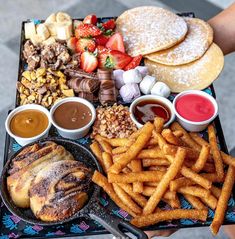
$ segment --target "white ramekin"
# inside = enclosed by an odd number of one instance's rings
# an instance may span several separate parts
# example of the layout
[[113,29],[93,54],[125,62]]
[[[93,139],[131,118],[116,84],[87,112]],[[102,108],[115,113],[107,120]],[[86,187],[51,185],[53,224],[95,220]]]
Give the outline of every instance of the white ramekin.
[[[173,104],[176,116],[178,121],[187,131],[194,132],[198,132],[202,131],[215,119],[218,114],[218,105],[215,99],[210,95],[209,94],[199,90],[188,90],[182,92],[176,96],[173,102]],[[195,94],[203,96],[210,100],[214,107],[215,111],[212,117],[207,120],[199,122],[196,122],[188,120],[182,117],[177,111],[176,106],[175,107],[177,100],[182,96],[187,94]]]
[[175,117],[174,108],[172,103],[167,99],[161,96],[153,95],[144,95],[134,100],[130,106],[129,112],[130,110],[130,116],[132,120],[136,125],[139,129],[140,128],[144,125],[140,123],[136,120],[136,119],[133,112],[135,106],[140,102],[144,100],[155,100],[160,102],[167,106],[169,108],[171,115],[169,121],[164,124],[164,127],[166,127],[172,123],[174,121]]
[[[34,104],[25,104],[27,105],[20,106],[14,109],[8,116],[5,122],[5,127],[7,132],[10,136],[16,140],[16,142],[22,146],[33,142],[45,137],[47,137],[49,130],[51,126],[50,117],[49,111],[44,107],[40,105]],[[10,123],[13,116],[22,111],[24,111],[25,110],[37,110],[43,112],[47,116],[48,120],[48,125],[46,129],[40,134],[33,137],[27,138],[20,137],[13,134],[10,129]]]
[[[84,137],[89,132],[90,128],[94,122],[96,117],[96,111],[94,107],[90,102],[85,99],[78,97],[67,97],[69,98],[65,98],[59,101],[53,105],[50,111],[50,119],[52,123],[56,128],[58,132],[62,137],[70,139],[78,139]],[[59,126],[54,120],[53,115],[57,107],[68,102],[77,102],[82,103],[87,106],[91,110],[92,116],[91,120],[88,124],[81,128],[77,129],[66,129]]]

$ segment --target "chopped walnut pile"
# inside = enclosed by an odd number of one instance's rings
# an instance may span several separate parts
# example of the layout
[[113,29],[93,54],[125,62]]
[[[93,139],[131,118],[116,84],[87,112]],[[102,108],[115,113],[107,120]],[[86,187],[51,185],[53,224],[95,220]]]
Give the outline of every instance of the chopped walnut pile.
[[36,69],[38,70],[28,71],[23,71],[21,81],[17,83],[17,89],[20,94],[20,105],[28,104],[32,103],[39,104],[43,106],[48,108],[52,106],[57,100],[67,97],[74,96],[74,91],[68,87],[65,75],[60,71],[54,71],[50,69],[41,68]]
[[29,40],[27,41],[26,41],[24,45],[23,54],[24,58],[28,64],[28,68],[29,70],[33,70],[39,67],[44,68],[50,68],[53,70],[61,70],[67,68],[78,68],[80,64],[80,54],[75,54],[71,56],[67,47],[63,43],[57,42],[47,45],[43,45],[43,44],[36,46]]
[[91,135],[92,139],[94,137],[98,134],[104,137],[111,138],[128,138],[131,134],[137,130],[137,129],[133,121],[131,120],[130,115],[128,108],[122,105],[119,105],[115,104],[112,106],[103,107],[101,106],[97,107],[96,112],[96,120],[93,127],[93,131]]

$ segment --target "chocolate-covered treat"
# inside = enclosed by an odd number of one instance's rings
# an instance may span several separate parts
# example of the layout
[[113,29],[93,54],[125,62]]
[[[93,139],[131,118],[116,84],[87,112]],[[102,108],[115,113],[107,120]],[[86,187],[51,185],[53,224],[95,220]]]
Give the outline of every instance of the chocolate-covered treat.
[[99,100],[102,105],[105,104],[112,104],[116,102],[117,95],[116,92],[115,83],[113,79],[112,78],[112,71],[108,70],[98,69],[97,73],[100,83]]
[[81,92],[92,93],[98,90],[100,82],[98,80],[87,78],[82,79],[78,78],[73,78],[68,81],[68,84],[70,88],[71,88],[77,93]]
[[69,77],[72,78],[77,78],[81,79],[86,78],[91,79],[98,80],[97,74],[95,73],[87,73],[84,71],[80,69],[75,69],[67,68],[64,70],[64,74]]
[[78,96],[87,100],[93,103],[99,102],[98,101],[98,96],[96,94],[92,93],[83,92],[79,92]]

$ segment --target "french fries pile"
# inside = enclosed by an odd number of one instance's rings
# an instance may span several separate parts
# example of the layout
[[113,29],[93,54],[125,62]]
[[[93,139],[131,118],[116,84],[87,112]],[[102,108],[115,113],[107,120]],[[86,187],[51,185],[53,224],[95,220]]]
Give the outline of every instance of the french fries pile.
[[[97,135],[90,147],[107,175],[107,177],[95,170],[92,180],[102,188],[118,206],[133,216],[131,223],[138,227],[142,227],[155,224],[159,222],[177,219],[194,219],[206,221],[209,207],[216,212],[210,229],[215,236],[223,222],[227,207],[227,204],[231,194],[234,182],[235,168],[235,159],[219,150],[216,139],[216,134],[213,125],[209,125],[208,130],[209,143],[195,133],[189,133],[182,128],[176,121],[169,128],[163,129],[164,120],[160,118],[156,118],[153,125],[149,122],[145,124],[142,128],[135,132],[128,138],[117,138],[109,139]],[[191,204],[194,209],[181,209],[179,194],[183,195],[186,200]],[[158,207],[161,200],[170,205],[172,210],[163,210]],[[223,183],[222,188],[215,186],[214,183]]]

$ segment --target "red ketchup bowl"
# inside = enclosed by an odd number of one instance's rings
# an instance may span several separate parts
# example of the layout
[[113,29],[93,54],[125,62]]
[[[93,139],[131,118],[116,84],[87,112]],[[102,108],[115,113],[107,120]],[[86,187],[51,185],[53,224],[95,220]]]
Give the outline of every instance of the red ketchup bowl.
[[199,132],[203,130],[207,127],[209,123],[213,121],[218,114],[218,105],[215,99],[210,95],[202,91],[198,90],[187,90],[189,91],[184,91],[177,95],[174,100],[173,103],[174,108],[177,119],[182,126],[187,130],[193,132]]

